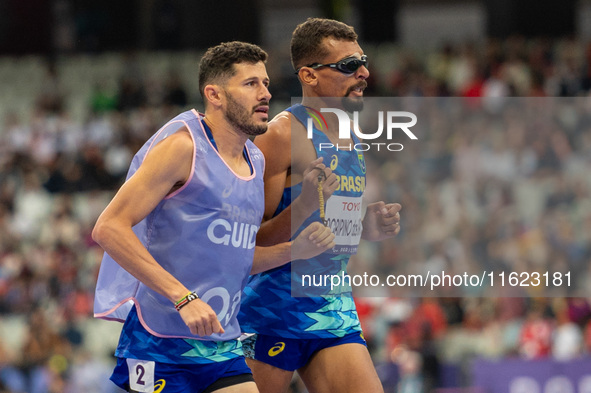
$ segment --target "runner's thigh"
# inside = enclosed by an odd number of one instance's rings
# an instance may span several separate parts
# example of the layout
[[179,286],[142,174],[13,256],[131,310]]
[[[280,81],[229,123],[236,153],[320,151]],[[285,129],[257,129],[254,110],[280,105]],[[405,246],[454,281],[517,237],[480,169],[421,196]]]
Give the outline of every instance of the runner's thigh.
[[307,388],[310,393],[383,393],[383,388],[376,371],[366,346],[356,343],[349,343],[320,350],[312,357],[309,363],[298,371]]

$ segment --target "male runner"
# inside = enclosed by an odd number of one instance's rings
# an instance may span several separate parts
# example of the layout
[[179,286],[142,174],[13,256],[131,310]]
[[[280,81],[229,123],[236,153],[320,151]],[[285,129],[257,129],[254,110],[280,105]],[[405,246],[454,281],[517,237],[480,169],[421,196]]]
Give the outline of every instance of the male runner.
[[200,92],[205,102],[205,116],[191,109],[170,121],[145,143],[133,159],[127,180],[100,216],[93,231],[93,237],[105,250],[96,289],[95,317],[125,321],[116,352],[118,363],[111,378],[115,384],[131,392],[257,392],[251,373],[245,362],[239,340],[240,329],[236,318],[243,288],[249,275],[277,266],[290,260],[290,251],[296,255],[315,255],[333,245],[333,235],[319,224],[309,227],[292,243],[284,243],[271,247],[255,247],[255,239],[263,214],[263,188],[264,156],[248,138],[266,132],[270,94],[268,90],[269,80],[265,66],[267,54],[256,45],[233,41],[210,48],[201,59],[199,73]]
[[[314,125],[313,142],[307,136],[307,127],[310,110],[319,110],[326,99],[326,106],[352,111],[362,108],[363,93],[369,73],[366,58],[357,42],[357,35],[350,26],[334,20],[312,18],[299,25],[293,33],[291,44],[292,62],[302,86],[303,102],[287,109],[271,120],[267,134],[256,137],[255,143],[266,156],[264,221],[257,237],[258,244],[275,244],[288,239],[297,229],[310,222],[321,220],[319,200],[326,200],[325,219],[330,224],[339,220],[337,209],[345,203],[359,206],[365,186],[365,165],[361,152],[318,148],[319,143],[347,146],[359,142],[356,137],[339,140],[337,117],[323,112],[327,125],[323,131]],[[379,392],[383,390],[363,338],[351,291],[335,296],[292,297],[292,279],[290,265],[309,267],[311,273],[320,275],[343,272],[351,253],[355,252],[360,238],[375,241],[395,236],[399,231],[400,205],[377,202],[368,205],[365,216],[359,210],[345,217],[352,223],[362,222],[362,229],[345,236],[337,236],[335,249],[304,262],[299,261],[253,276],[249,280],[239,317],[243,332],[256,334],[245,341],[244,350],[259,390],[264,393],[286,392],[296,369],[309,390],[314,393]],[[320,199],[317,188],[319,179],[322,183],[323,195]],[[328,97],[338,97],[336,102]]]

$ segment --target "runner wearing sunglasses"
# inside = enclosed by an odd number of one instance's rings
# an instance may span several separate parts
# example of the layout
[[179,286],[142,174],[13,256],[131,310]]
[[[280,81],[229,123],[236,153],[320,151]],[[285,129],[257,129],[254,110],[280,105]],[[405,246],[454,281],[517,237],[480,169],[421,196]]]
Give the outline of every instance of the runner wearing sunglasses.
[[[352,134],[352,139],[339,140],[337,118],[325,113],[325,129],[315,126],[313,140],[308,140],[306,125],[312,111],[319,111],[322,104],[350,111],[361,109],[369,75],[367,59],[357,41],[357,35],[350,26],[334,20],[313,18],[299,25],[292,35],[291,48],[292,62],[302,86],[303,102],[286,109],[270,122],[267,134],[256,137],[255,143],[265,155],[267,164],[265,174],[265,213],[256,244],[269,245],[288,240],[310,221],[325,221],[319,204],[326,202],[326,218],[330,221],[336,204],[360,202],[364,192],[365,170],[363,156],[355,151],[318,150],[318,141],[346,146],[359,140]],[[245,341],[243,347],[260,393],[286,392],[296,369],[310,392],[330,393],[355,392],[384,392],[365,344],[354,302],[350,291],[333,296],[292,297],[292,281],[290,265],[250,277],[244,296],[239,318],[243,332],[255,334]],[[339,251],[326,252],[315,258],[291,262],[299,270],[303,265],[311,274],[344,272],[351,252],[357,246],[360,237],[369,240],[382,240],[399,233],[400,205],[377,202],[368,205],[364,218],[360,211],[347,216],[353,223],[362,220],[363,232],[340,237]],[[361,187],[340,187],[342,178],[354,180]]]
[[[368,67],[367,55],[363,55],[360,59],[353,57],[349,57],[339,61],[335,63],[322,64],[318,63],[313,63],[306,66],[310,68],[317,69],[321,67],[328,67],[333,68],[345,74],[352,74],[356,72],[361,66]],[[302,67],[296,70],[295,74],[298,75]]]

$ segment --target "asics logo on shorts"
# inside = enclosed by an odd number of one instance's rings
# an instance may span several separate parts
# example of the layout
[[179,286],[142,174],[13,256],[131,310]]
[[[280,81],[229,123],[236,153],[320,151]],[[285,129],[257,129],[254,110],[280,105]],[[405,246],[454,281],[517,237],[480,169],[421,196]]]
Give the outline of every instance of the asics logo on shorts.
[[285,343],[283,342],[278,342],[274,344],[274,346],[269,349],[268,354],[271,357],[273,357],[277,355],[283,351],[285,347]]
[[163,379],[161,379],[157,381],[156,382],[154,385],[154,393],[158,393],[162,392],[166,384],[166,381]]

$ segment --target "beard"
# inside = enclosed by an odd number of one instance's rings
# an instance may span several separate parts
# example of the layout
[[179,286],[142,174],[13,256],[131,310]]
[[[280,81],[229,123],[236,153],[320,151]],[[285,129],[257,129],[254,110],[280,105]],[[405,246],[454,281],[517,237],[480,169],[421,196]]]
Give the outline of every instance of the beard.
[[352,91],[360,87],[365,89],[367,86],[367,82],[364,80],[350,87],[347,91],[345,95],[342,99],[342,105],[344,109],[348,112],[360,111],[363,109],[364,105],[363,97],[356,97],[352,98],[348,96]]
[[342,100],[342,105],[345,111],[350,112],[359,111],[363,110],[364,105],[363,98],[361,97],[352,98],[348,97],[343,97]]
[[229,92],[225,91],[227,99],[227,107],[225,117],[232,126],[238,129],[248,136],[255,136],[263,134],[267,131],[267,124],[262,125],[256,124],[253,120],[252,116],[255,112],[256,108],[263,105],[268,105],[268,102],[262,102],[258,105],[254,107],[249,111],[235,99],[233,97]]

